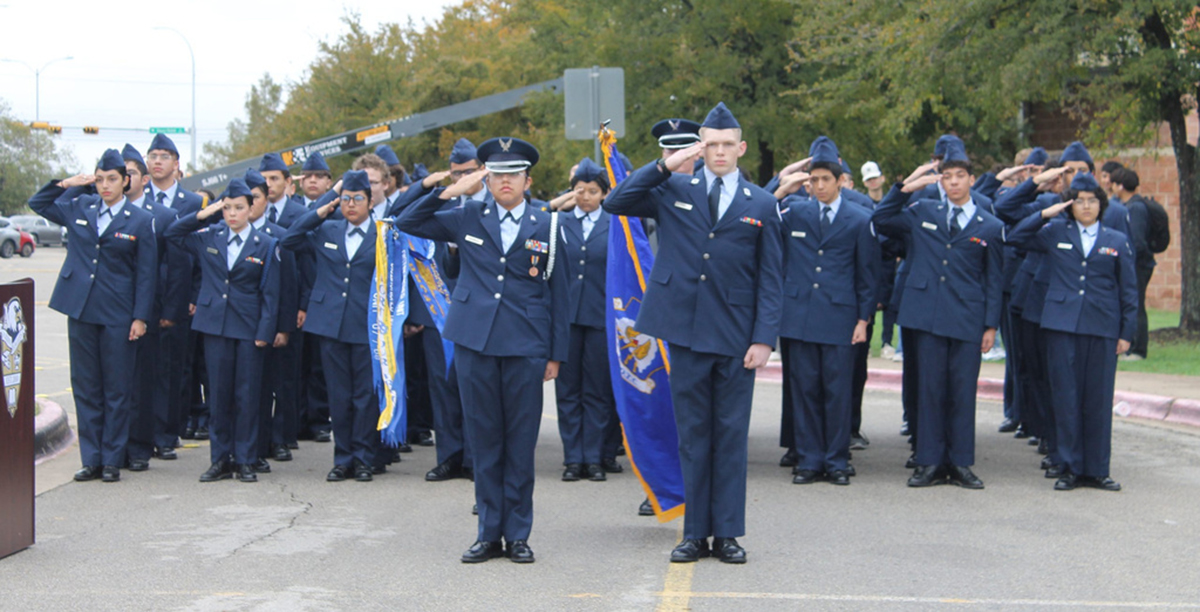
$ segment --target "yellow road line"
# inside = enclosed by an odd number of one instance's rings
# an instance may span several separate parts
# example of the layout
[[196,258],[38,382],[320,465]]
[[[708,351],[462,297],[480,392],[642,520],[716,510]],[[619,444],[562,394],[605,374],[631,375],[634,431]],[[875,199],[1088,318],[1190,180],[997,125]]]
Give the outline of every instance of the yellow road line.
[[[670,563],[664,581],[664,591],[659,594],[662,598],[656,608],[656,612],[684,612],[688,610],[695,567],[696,563]],[[678,529],[678,540],[682,541],[683,531],[682,520]]]

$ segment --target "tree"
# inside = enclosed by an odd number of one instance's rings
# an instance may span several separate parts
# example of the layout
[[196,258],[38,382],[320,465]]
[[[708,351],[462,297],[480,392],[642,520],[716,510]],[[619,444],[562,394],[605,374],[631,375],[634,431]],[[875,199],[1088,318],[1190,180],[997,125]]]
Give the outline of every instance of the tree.
[[0,99],[0,213],[7,215],[27,211],[27,200],[44,184],[53,178],[68,173],[64,168],[74,167],[76,163],[71,155],[58,149],[54,140],[48,133],[31,129],[11,116],[10,106]]
[[[1161,122],[1169,126],[1179,174],[1183,280],[1181,328],[1200,331],[1200,169],[1195,144],[1187,142],[1186,120],[1200,94],[1200,58],[1197,51],[1196,2],[1143,0],[1068,2],[1057,0],[981,0],[967,3],[868,1],[826,4],[802,0],[799,11],[814,18],[800,21],[792,49],[793,62],[816,66],[819,76],[814,86],[794,92],[811,100],[815,117],[868,123],[882,139],[929,146],[938,133],[958,132],[976,156],[999,156],[1013,151],[1023,135],[1020,111],[1029,102],[1060,108],[1083,120],[1084,140],[1095,147],[1140,146]],[[888,161],[910,168],[921,159],[920,154]]]

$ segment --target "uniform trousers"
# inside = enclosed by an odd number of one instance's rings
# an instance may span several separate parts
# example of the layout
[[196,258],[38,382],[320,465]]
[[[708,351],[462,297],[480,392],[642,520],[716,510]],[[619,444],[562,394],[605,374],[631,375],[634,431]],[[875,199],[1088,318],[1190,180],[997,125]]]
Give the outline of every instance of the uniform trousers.
[[442,338],[436,327],[426,327],[421,333],[425,357],[429,392],[433,409],[434,429],[436,433],[436,451],[438,464],[450,463],[469,468],[474,464],[471,447],[465,433],[463,405],[458,384],[456,361],[451,361],[448,373],[445,361],[445,349]]
[[818,472],[848,469],[849,451],[852,422],[853,387],[856,383],[854,369],[860,345],[840,345],[822,344],[783,338],[782,343],[789,345],[789,360],[787,382],[793,402],[792,409],[796,426],[795,444],[801,456],[800,468]]
[[160,360],[160,330],[157,320],[147,324],[147,333],[138,342],[134,380],[131,419],[127,452],[129,459],[147,460],[151,458],[155,445],[155,432],[158,424],[156,410],[157,404],[166,398],[158,394],[163,374],[158,371]]
[[107,465],[121,467],[125,462],[133,409],[134,381],[137,375],[134,369],[139,341],[129,342],[130,325],[106,325],[86,323],[74,318],[68,318],[70,372],[78,426],[78,433],[82,463],[88,466]]
[[611,433],[609,429],[611,416],[615,409],[610,372],[607,330],[571,324],[568,359],[562,365],[555,383],[560,437],[563,444],[564,464],[599,464],[605,453]]
[[[915,461],[919,465],[952,465],[966,467],[974,465],[976,395],[981,362],[980,341],[964,341],[915,329],[913,335],[922,362],[918,374],[918,432]],[[906,341],[906,352],[912,346]]]
[[258,457],[257,448],[259,428],[259,399],[263,362],[266,349],[257,347],[254,341],[202,334],[208,381],[208,396],[211,462],[229,460],[242,465],[253,464]]
[[357,464],[375,468],[382,464],[383,454],[379,452],[381,438],[377,428],[380,415],[379,405],[375,394],[369,345],[347,343],[323,336],[320,341],[322,366],[324,371],[334,442],[334,462],[336,466],[350,468]]
[[1108,477],[1111,453],[1112,411],[1117,361],[1116,339],[1050,330],[1041,330],[1045,335],[1049,354],[1054,356],[1048,363],[1049,380],[1053,401],[1058,456],[1074,475],[1101,478]]

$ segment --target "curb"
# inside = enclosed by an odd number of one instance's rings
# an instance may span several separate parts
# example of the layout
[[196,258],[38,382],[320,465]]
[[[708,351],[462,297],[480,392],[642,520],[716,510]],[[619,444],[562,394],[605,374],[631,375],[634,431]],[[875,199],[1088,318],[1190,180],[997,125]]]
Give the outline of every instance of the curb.
[[59,404],[44,398],[34,399],[41,409],[39,414],[35,417],[35,434],[34,438],[35,466],[57,456],[68,449],[75,439],[75,435],[69,424],[66,412]]
[[[1117,390],[1114,394],[1113,412],[1117,416],[1159,421],[1200,428],[1200,400],[1162,396]],[[900,392],[902,385],[902,370],[868,369],[867,389]],[[1004,380],[981,377],[978,382],[977,398],[990,401],[1003,401]],[[782,364],[772,362],[759,371],[759,378],[766,381],[783,382]]]

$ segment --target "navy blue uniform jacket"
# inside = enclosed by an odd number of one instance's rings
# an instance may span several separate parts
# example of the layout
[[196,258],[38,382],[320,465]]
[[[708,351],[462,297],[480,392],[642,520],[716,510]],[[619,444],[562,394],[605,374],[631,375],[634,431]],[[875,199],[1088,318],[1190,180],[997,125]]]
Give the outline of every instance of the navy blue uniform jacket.
[[658,224],[659,249],[635,327],[642,332],[695,351],[741,358],[752,344],[774,345],[779,331],[782,287],[782,255],[780,219],[775,197],[741,177],[732,203],[714,227],[707,206],[707,186],[702,175],[694,177],[659,171],[655,162],[636,171],[613,189],[603,202],[604,209],[613,214],[655,218]]
[[561,226],[571,269],[569,277],[570,320],[572,324],[598,329],[606,329],[606,279],[608,234],[610,229],[611,215],[602,211],[586,241],[583,236],[583,221],[575,216],[574,212],[562,213]]
[[36,193],[29,201],[30,208],[50,221],[67,228],[69,247],[49,304],[52,309],[86,323],[118,326],[130,325],[134,319],[148,323],[153,320],[158,267],[158,254],[153,215],[126,202],[103,236],[98,234],[97,219],[100,207],[105,205],[98,195],[88,193],[88,187],[75,187],[64,190],[53,180]]
[[369,344],[368,329],[368,308],[371,286],[375,268],[375,248],[377,233],[374,223],[367,223],[367,233],[353,258],[348,258],[345,243],[348,222],[344,219],[322,219],[315,209],[294,222],[281,242],[283,247],[302,254],[310,253],[315,255],[315,277],[309,298],[304,331],[352,344]]

